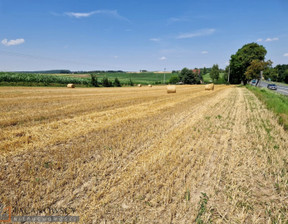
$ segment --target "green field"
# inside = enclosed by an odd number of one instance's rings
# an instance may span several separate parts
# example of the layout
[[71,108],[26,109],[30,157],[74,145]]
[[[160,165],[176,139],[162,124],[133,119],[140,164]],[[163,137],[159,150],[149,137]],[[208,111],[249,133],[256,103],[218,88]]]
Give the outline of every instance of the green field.
[[[78,84],[76,86],[91,86],[91,79],[90,74],[46,74],[22,73],[0,72],[0,85],[3,86],[56,86],[64,86],[70,83]],[[131,79],[134,84],[162,84],[164,81],[164,73],[156,73],[148,72],[146,73],[99,73],[95,74],[97,78],[100,83],[105,76],[112,82],[117,78],[119,79],[122,85],[127,85]],[[165,73],[165,83],[168,83],[169,79],[173,74],[169,73]]]
[[[52,74],[30,73],[20,73],[4,72],[0,72],[0,86],[65,86],[69,83],[73,83],[80,87],[87,87],[91,86],[91,78],[90,74],[86,73],[82,74],[75,73],[63,74]],[[115,78],[118,78],[122,85],[128,85],[131,79],[134,85],[141,84],[146,85],[150,84],[155,85],[164,83],[164,75],[165,77],[165,83],[168,83],[171,76],[176,75],[171,73],[156,73],[150,72],[136,73],[121,72],[117,73],[93,73],[97,78],[98,82],[101,84],[103,78],[107,77],[110,81],[114,82]],[[214,84],[225,84],[224,73],[220,73],[220,77]],[[203,76],[204,83],[208,83],[212,82],[209,72]]]
[[33,74],[19,73],[1,72],[0,75],[0,85],[3,86],[65,86],[69,83],[73,83],[82,86],[89,86],[91,82],[90,78],[86,78],[72,77],[56,75],[42,74]]
[[[203,75],[203,79],[204,83],[211,83],[212,81],[211,76],[210,78],[210,73],[206,73],[208,74]],[[219,78],[215,83],[216,84],[222,84],[226,83],[224,79],[224,73],[220,73]]]
[[[118,78],[122,84],[126,84],[128,83],[130,79],[135,83],[133,84],[162,84],[164,80],[164,74],[162,73],[145,72],[143,73],[102,73],[96,74],[97,77],[99,82],[105,77],[107,77],[109,80],[114,81],[115,78]],[[172,75],[171,73],[165,73],[165,82],[167,83]],[[68,75],[73,77],[77,76],[77,74],[73,75],[74,74],[70,74]]]

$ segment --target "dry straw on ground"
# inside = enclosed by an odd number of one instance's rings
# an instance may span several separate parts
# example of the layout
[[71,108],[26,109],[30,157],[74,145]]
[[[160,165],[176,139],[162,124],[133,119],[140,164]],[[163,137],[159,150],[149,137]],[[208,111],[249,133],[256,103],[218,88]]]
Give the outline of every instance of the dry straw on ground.
[[75,85],[73,84],[67,84],[67,88],[75,88]]
[[168,85],[167,88],[167,93],[176,93],[176,86],[174,85]]
[[[94,223],[251,223],[287,223],[288,193],[287,149],[288,135],[278,123],[276,118],[248,89],[220,85],[213,91],[203,91],[203,85],[177,86],[177,94],[166,94],[166,86],[155,86],[148,91],[138,88],[78,88],[73,91],[68,91],[64,88],[0,87],[0,203],[16,209],[44,210],[48,208],[74,208],[76,212],[68,214],[80,216],[79,224]],[[24,215],[39,215],[33,213]],[[52,215],[64,215],[56,213]]]

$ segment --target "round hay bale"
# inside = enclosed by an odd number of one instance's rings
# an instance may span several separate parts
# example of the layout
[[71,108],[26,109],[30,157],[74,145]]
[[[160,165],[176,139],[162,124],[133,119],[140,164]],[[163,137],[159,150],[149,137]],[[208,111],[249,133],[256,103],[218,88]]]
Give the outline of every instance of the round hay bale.
[[67,88],[75,88],[75,85],[73,84],[67,84]]
[[205,85],[205,90],[214,90],[214,84],[213,83],[211,84]]
[[138,87],[141,87],[143,85],[139,84],[138,83]]
[[206,85],[205,86],[205,90],[210,90],[210,85],[208,84]]
[[174,85],[168,85],[167,88],[167,93],[176,93],[176,86]]
[[151,83],[150,85],[149,83],[148,87],[152,87]]
[[211,90],[214,90],[214,83],[212,83],[211,86]]

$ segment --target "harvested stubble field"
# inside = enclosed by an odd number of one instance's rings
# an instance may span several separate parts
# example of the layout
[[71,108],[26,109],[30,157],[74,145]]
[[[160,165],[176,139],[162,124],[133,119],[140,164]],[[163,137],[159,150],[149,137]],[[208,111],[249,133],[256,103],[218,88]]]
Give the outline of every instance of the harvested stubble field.
[[16,88],[8,87],[0,88],[0,154],[0,203],[12,206],[13,210],[32,209],[34,216],[36,211],[48,208],[76,208],[75,212],[69,215],[80,215],[80,223],[248,223],[287,223],[288,219],[288,135],[277,122],[277,118],[246,88],[223,86],[216,86],[214,91],[205,91],[203,86],[177,86],[177,94],[166,94],[166,87],[154,87],[80,89],[52,88]]

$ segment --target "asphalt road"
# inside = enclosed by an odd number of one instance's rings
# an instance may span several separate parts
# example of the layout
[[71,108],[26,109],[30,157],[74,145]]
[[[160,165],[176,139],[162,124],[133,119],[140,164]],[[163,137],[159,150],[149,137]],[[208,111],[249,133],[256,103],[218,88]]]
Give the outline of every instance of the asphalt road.
[[[288,86],[283,85],[278,83],[275,83],[277,85],[277,89],[276,91],[284,95],[288,95]],[[258,86],[265,88],[267,88],[267,86],[269,83],[273,83],[274,82],[261,81],[263,80],[261,80]]]

